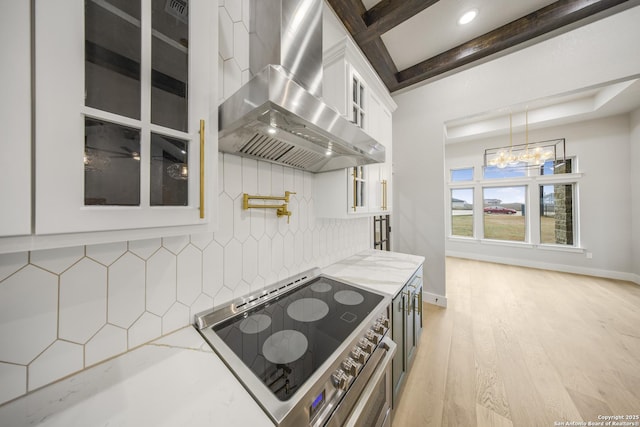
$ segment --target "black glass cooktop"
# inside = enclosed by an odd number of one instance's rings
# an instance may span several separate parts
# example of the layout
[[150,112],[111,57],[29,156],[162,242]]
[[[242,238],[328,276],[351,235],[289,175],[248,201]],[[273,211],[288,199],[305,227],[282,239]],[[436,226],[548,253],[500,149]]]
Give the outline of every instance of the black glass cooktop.
[[283,296],[251,311],[212,327],[214,331],[272,392],[282,401],[288,400],[296,391],[360,324],[383,299],[380,295],[323,277],[319,277]]

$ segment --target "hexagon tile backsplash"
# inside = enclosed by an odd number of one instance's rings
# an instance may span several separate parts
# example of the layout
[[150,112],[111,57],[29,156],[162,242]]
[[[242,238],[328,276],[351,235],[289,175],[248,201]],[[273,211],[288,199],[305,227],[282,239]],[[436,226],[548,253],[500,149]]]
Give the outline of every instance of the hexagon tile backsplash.
[[[313,174],[268,163],[220,153],[219,166],[219,232],[213,233],[46,250],[0,255],[0,404],[190,324],[194,314],[315,266],[322,267],[367,248],[370,244],[370,219],[331,220],[315,218],[312,192]],[[283,195],[285,190],[294,191],[289,208],[293,213],[289,224],[272,210],[242,210],[242,194]]]
[[[370,219],[330,220],[315,218],[312,193],[314,180],[312,174],[277,165],[219,153],[218,232],[213,233],[0,255],[0,404],[190,324],[194,314],[315,266],[322,267],[370,247]],[[221,102],[249,79],[249,9],[247,0],[227,0],[219,2],[219,93]],[[289,208],[293,213],[289,224],[272,210],[242,210],[242,193],[265,195],[283,195],[285,190],[294,191]]]

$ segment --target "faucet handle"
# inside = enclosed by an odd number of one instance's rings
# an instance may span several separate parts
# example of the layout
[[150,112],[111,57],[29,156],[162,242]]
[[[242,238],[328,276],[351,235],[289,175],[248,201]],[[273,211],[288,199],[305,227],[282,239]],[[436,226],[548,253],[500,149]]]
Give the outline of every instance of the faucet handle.
[[288,203],[289,203],[289,199],[290,195],[295,195],[296,193],[297,192],[285,191],[285,202]]
[[282,205],[277,209],[277,216],[279,217],[283,216],[287,216],[287,222],[289,225],[290,221],[290,218],[292,214],[292,212],[290,211],[288,211],[288,207],[286,203]]

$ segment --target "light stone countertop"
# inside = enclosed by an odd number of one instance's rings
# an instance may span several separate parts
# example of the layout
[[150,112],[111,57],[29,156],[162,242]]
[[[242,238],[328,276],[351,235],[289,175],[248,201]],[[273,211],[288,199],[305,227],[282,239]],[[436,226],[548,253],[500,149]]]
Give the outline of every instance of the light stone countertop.
[[131,351],[29,394],[0,407],[0,426],[20,427],[25,426],[68,427],[111,426],[126,427],[225,426],[264,426],[273,427],[273,423],[193,327],[189,326]]
[[[29,426],[62,427],[116,426],[120,427],[229,426],[273,427],[273,423],[194,328],[189,326],[31,393],[0,407],[0,426],[24,427]],[[324,274],[393,296],[397,294],[425,259],[419,256],[374,250],[366,250],[322,269]]]
[[417,269],[423,264],[425,259],[421,256],[369,249],[337,262],[323,269],[323,274],[395,297]]

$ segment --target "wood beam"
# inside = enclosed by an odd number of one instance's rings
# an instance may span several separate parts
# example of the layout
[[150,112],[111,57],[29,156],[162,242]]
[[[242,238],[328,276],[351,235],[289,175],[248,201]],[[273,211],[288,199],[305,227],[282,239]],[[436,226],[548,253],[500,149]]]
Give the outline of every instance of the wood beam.
[[[381,38],[378,35],[365,44],[358,43],[360,48],[384,83],[388,88],[396,86],[398,83],[396,77],[398,70]],[[364,17],[367,11],[361,0],[327,0],[330,5],[343,24],[352,36],[366,31],[367,27]]]
[[561,0],[463,44],[443,53],[428,59],[397,73],[397,86],[386,86],[392,92],[444,73],[510,48],[529,40],[568,25],[627,2],[630,0]]
[[387,88],[394,87],[398,85],[397,77],[398,71],[396,66],[381,38],[378,38],[367,44],[360,47],[362,51],[369,61]]
[[343,24],[352,36],[357,33],[366,30],[366,24],[363,18],[366,12],[366,9],[361,0],[327,0],[330,5]]

